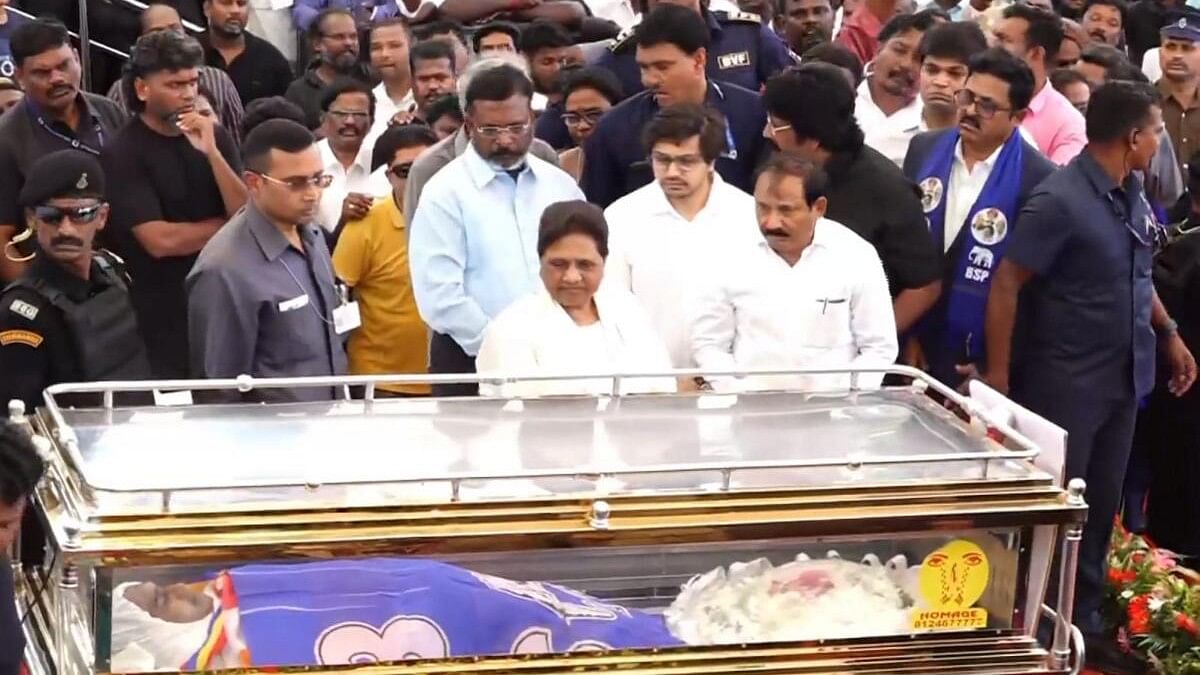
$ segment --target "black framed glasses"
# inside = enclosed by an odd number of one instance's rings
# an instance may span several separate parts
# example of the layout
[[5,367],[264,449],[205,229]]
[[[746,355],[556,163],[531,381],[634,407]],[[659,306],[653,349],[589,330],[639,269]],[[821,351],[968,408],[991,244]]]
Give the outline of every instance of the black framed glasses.
[[564,123],[571,126],[577,126],[583,123],[587,123],[588,125],[595,126],[601,118],[605,111],[598,109],[589,109],[576,112],[564,112],[561,117]]
[[41,205],[34,208],[34,215],[38,220],[51,226],[57,226],[61,224],[64,218],[69,218],[75,224],[90,224],[96,219],[104,203],[98,203],[93,205],[78,207],[61,207],[50,205]]
[[390,167],[389,172],[398,179],[407,179],[411,171],[414,162],[405,162]]
[[311,187],[315,187],[323,189],[329,187],[333,180],[333,176],[326,174],[320,174],[309,176],[295,176],[282,179],[273,177],[261,172],[254,172],[258,175],[269,182],[286,187],[291,190],[299,192],[307,189]]
[[521,123],[499,126],[481,126],[475,127],[475,131],[481,136],[487,138],[497,138],[504,134],[508,134],[512,136],[520,136],[526,133],[533,124],[530,122]]
[[968,89],[962,89],[955,93],[955,99],[956,103],[959,107],[964,109],[974,105],[977,112],[984,119],[990,119],[998,112],[1011,112],[1013,108],[1003,107],[991,100],[986,98],[978,97]]

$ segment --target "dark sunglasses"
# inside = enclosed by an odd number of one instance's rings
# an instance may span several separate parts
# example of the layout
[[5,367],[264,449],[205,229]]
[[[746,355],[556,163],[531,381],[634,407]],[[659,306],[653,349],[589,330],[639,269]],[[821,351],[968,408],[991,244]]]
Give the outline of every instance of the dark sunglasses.
[[103,204],[96,204],[91,206],[79,207],[60,207],[49,205],[43,205],[35,207],[34,212],[36,218],[40,221],[52,226],[57,226],[61,224],[64,218],[70,218],[73,223],[80,224],[88,224],[94,221],[102,208]]
[[413,166],[412,162],[398,164],[389,168],[389,172],[396,177],[400,179],[407,179]]

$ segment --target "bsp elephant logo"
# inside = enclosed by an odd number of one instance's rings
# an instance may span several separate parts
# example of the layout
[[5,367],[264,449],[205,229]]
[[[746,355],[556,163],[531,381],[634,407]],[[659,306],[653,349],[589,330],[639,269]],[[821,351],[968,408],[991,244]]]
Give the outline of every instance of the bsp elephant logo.
[[970,264],[985,269],[992,269],[994,262],[994,254],[990,249],[974,245],[968,255]]

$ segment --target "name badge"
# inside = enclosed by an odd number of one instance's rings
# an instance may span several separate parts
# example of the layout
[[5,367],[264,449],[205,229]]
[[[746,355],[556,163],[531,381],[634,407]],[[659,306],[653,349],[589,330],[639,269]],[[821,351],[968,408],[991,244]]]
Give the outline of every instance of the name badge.
[[351,331],[361,326],[361,316],[358,302],[354,301],[340,305],[333,310],[333,319],[335,331],[338,335],[342,335]]
[[747,66],[750,66],[750,56],[748,51],[742,51],[717,56],[719,69],[728,69]]
[[291,311],[305,307],[310,303],[308,294],[304,294],[294,298],[282,301],[278,303],[278,311],[282,313]]

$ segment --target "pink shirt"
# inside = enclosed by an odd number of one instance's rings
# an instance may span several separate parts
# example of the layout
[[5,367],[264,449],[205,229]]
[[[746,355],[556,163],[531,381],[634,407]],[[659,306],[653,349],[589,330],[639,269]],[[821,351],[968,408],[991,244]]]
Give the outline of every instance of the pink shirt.
[[844,22],[836,38],[836,42],[847,48],[856,55],[864,66],[873,60],[879,49],[878,37],[883,24],[875,15],[868,10],[864,1]]
[[1057,165],[1065,165],[1081,151],[1087,143],[1085,121],[1083,115],[1061,94],[1047,81],[1041,90],[1031,100],[1028,111],[1021,125],[1027,131],[1043,154]]

